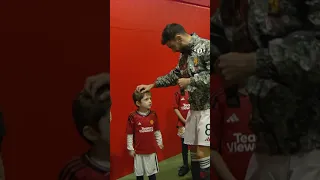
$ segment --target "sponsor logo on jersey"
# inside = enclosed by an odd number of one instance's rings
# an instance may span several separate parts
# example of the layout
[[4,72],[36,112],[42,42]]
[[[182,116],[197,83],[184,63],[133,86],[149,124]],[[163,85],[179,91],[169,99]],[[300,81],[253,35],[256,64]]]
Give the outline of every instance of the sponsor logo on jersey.
[[154,121],[152,120],[150,120],[150,124],[153,125],[154,123]]
[[235,141],[228,143],[227,144],[227,145],[229,152],[235,153],[236,152],[250,152],[254,151],[255,147],[256,137],[254,134],[248,134],[238,133],[234,133],[233,136],[235,137]]
[[139,121],[138,123],[139,127],[141,124]]
[[228,123],[234,123],[239,122],[239,118],[236,116],[237,115],[233,113],[226,121]]
[[142,128],[138,131],[141,133],[153,132],[153,127],[140,127]]
[[183,103],[182,107],[181,105],[181,110],[189,110],[190,108],[190,104],[187,104]]
[[183,98],[182,96],[181,101],[185,100],[184,96]]

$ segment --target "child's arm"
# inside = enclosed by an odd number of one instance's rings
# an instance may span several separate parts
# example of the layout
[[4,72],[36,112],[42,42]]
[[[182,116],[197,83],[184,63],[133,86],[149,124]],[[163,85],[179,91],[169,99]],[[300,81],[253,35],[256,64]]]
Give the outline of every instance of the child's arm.
[[177,92],[174,94],[173,107],[174,111],[178,117],[178,118],[181,122],[185,124],[186,121],[185,118],[184,119],[179,110],[179,108],[180,94]]
[[221,176],[222,180],[236,180],[235,178],[230,171],[227,166],[220,154],[220,153],[215,150],[212,150],[211,153],[211,155],[213,166],[217,172],[220,178]]
[[186,121],[183,117],[178,109],[174,109],[174,111],[178,117],[181,122],[185,124]]
[[162,148],[163,150],[163,144],[162,135],[159,129],[158,131],[156,131],[154,132],[155,138],[157,143],[161,150]]
[[154,127],[154,133],[157,144],[161,150],[162,149],[163,149],[164,146],[163,145],[162,135],[160,131],[158,120],[158,118],[155,112]]
[[131,116],[130,114],[128,119],[126,131],[127,135],[127,150],[128,150],[130,155],[133,156],[135,155],[135,153],[133,145],[133,141],[134,125],[134,119],[132,115]]

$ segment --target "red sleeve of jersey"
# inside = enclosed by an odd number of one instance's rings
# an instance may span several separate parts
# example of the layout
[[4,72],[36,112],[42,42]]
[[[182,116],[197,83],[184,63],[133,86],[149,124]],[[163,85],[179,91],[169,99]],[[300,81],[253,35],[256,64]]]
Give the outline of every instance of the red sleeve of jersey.
[[219,151],[221,142],[223,127],[223,122],[224,116],[223,118],[224,107],[220,100],[222,99],[218,97],[217,96],[216,101],[217,101],[214,108],[213,106],[211,109],[211,122],[212,126],[211,140],[211,149],[213,149]]
[[154,131],[156,131],[160,130],[158,120],[157,114],[154,112],[153,111],[154,115]]
[[126,132],[128,134],[134,134],[134,113],[131,113],[128,118]]
[[177,92],[174,93],[173,104],[173,109],[179,109],[180,94]]

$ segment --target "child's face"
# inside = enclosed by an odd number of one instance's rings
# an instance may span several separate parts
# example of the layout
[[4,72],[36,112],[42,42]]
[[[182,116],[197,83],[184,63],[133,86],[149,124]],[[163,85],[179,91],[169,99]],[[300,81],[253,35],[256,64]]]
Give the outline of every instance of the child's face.
[[110,138],[109,139],[110,135],[110,127],[111,117],[112,119],[111,115],[111,111],[110,114],[110,116],[106,116],[102,117],[102,118],[99,122],[99,128],[101,136],[101,140],[105,142],[109,142]]
[[138,104],[139,107],[141,108],[150,109],[152,105],[151,94],[147,94],[147,92],[142,99]]

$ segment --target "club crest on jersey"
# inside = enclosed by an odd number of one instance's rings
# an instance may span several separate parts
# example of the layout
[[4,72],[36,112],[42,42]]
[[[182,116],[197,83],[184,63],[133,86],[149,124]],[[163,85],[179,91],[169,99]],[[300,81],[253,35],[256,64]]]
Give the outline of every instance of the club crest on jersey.
[[280,9],[280,7],[279,0],[268,0],[269,9],[269,13],[274,14],[275,14],[279,13]]
[[195,57],[193,63],[194,61],[194,65],[197,66],[198,64],[198,59],[199,58]]
[[152,120],[150,120],[150,124],[153,125],[154,123],[154,121]]

